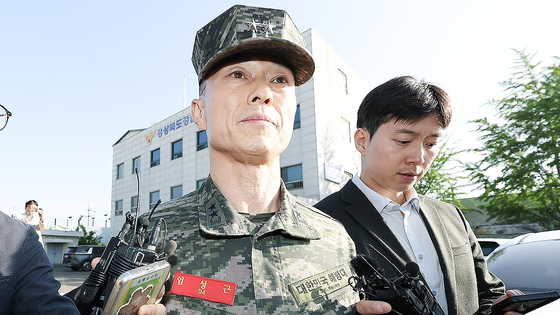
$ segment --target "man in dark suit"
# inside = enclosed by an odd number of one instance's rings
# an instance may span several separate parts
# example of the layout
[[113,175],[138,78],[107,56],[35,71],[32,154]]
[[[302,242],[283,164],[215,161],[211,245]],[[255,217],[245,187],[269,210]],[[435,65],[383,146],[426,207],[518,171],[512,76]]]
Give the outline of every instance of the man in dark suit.
[[[429,169],[438,152],[438,146],[445,128],[449,125],[451,118],[451,108],[447,94],[442,89],[410,77],[397,77],[379,86],[365,97],[358,111],[357,130],[354,135],[355,145],[361,155],[362,172],[351,180],[339,191],[325,198],[315,206],[340,221],[355,242],[358,253],[371,257],[390,279],[396,276],[395,270],[370,245],[376,249],[402,271],[407,262],[415,261],[419,266],[424,280],[429,286],[445,313],[451,315],[471,315],[489,309],[496,299],[502,299],[505,292],[504,284],[488,270],[476,238],[464,216],[456,206],[417,194],[413,186]],[[507,295],[514,295],[520,292],[512,291]]]
[[53,269],[33,227],[23,222],[11,218],[0,211],[0,248],[2,252],[0,256],[0,315],[15,314],[79,314],[72,300],[66,297],[60,296],[58,292],[61,284],[53,277]]

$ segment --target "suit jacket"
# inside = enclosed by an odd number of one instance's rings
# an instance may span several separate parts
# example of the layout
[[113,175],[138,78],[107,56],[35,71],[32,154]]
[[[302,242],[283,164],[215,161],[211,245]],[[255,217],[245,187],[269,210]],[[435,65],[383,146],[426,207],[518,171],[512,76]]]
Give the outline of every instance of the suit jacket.
[[[481,249],[474,234],[462,213],[456,206],[423,196],[419,196],[421,215],[437,251],[443,274],[449,315],[472,315],[490,308],[494,300],[505,293],[505,287],[501,280],[488,271]],[[368,246],[370,244],[378,250],[390,261],[397,266],[400,270],[404,270],[406,263],[414,260],[407,252],[379,213],[367,198],[353,182],[349,181],[340,191],[330,195],[314,206],[325,212],[341,222],[355,243],[358,254],[364,254],[373,258],[379,267],[383,269],[386,277],[391,278],[396,276],[396,272],[383,258]]]
[[38,239],[38,235],[30,225],[11,218],[0,211],[0,315],[15,314],[61,314],[68,315],[79,314],[72,300],[59,294],[60,283],[53,278],[53,267]]

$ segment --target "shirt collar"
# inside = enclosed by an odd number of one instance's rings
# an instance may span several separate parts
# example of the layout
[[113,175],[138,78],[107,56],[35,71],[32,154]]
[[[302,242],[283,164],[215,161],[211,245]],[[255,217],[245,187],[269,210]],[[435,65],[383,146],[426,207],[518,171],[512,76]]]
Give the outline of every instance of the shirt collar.
[[[364,183],[359,176],[359,174],[355,174],[352,181],[364,194],[376,209],[380,213],[384,211],[388,205],[393,204],[399,206],[399,208],[403,207],[407,207],[410,205],[413,211],[419,212],[419,202],[418,195],[416,191],[413,186],[410,190],[404,192],[404,195],[407,201],[403,205],[399,205],[397,203],[373,190]],[[385,210],[388,211],[389,209]]]

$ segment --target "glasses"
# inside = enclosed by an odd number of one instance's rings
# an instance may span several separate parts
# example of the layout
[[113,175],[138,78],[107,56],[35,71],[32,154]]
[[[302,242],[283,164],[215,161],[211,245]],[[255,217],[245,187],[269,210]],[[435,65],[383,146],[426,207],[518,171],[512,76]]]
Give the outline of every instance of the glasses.
[[3,105],[0,104],[1,109],[0,110],[0,131],[4,129],[6,126],[10,117],[12,116],[12,113],[6,109]]

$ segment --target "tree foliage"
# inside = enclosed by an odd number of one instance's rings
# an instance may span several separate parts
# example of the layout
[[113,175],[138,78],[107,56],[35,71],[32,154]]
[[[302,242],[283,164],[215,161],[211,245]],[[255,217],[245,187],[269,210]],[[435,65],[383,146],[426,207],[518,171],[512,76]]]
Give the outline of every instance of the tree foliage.
[[483,193],[480,199],[485,203],[484,207],[490,216],[506,223],[532,222],[540,221],[558,225],[560,219],[560,197],[559,193],[560,149],[558,142],[560,135],[560,58],[555,58],[552,66],[542,67],[532,62],[534,55],[529,55],[522,51],[516,51],[518,58],[513,66],[514,72],[511,78],[501,83],[506,95],[503,99],[491,100],[488,104],[495,107],[498,112],[495,122],[485,118],[474,120],[481,135],[482,145],[474,151],[481,157],[480,161],[469,164],[468,170]]
[[95,231],[91,231],[87,232],[85,226],[81,224],[81,220],[83,217],[83,215],[81,215],[78,220],[78,226],[75,231],[79,231],[81,230],[84,234],[84,235],[78,238],[78,245],[103,245],[101,236],[96,236]]
[[458,160],[457,155],[461,152],[454,149],[445,142],[441,148],[429,171],[424,176],[415,186],[416,191],[420,194],[425,195],[448,202],[452,203],[461,208],[463,207],[458,199],[461,188],[465,186],[460,184],[460,180],[465,177],[461,175],[463,171],[462,166],[464,165]]

